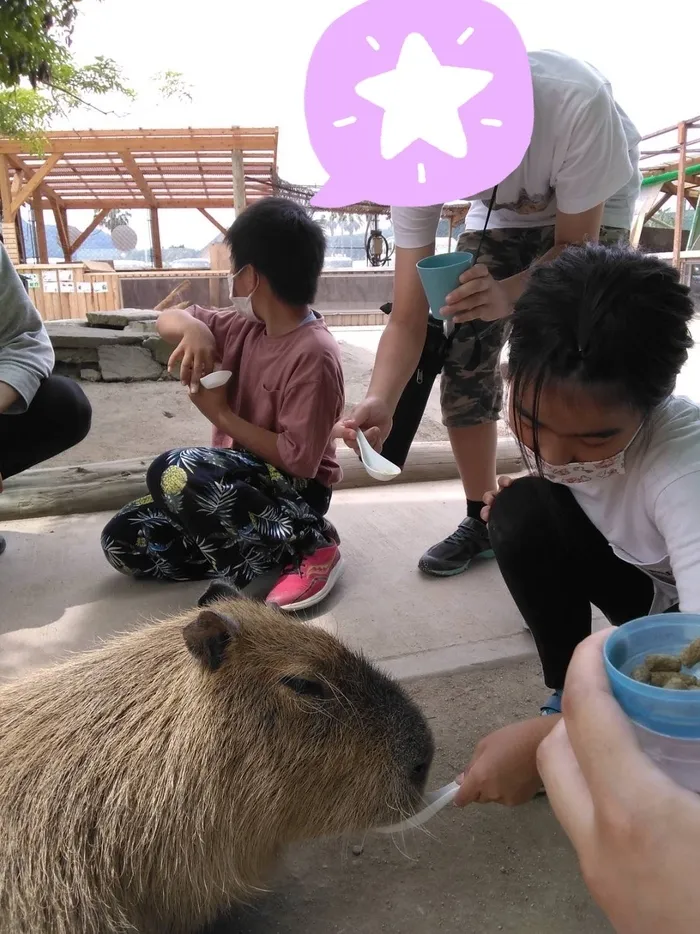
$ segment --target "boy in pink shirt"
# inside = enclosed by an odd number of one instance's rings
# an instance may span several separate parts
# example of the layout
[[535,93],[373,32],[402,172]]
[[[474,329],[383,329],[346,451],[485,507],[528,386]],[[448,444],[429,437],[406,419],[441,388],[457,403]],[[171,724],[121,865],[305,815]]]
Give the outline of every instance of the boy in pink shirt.
[[[225,237],[232,255],[231,309],[211,310],[195,307],[162,311],[158,321],[159,334],[176,346],[169,367],[180,363],[180,376],[193,402],[213,425],[213,448],[180,448],[158,456],[146,474],[150,496],[124,508],[106,525],[101,542],[108,561],[122,573],[171,580],[226,578],[240,588],[277,566],[284,570],[266,600],[284,609],[297,610],[317,604],[331,590],[342,571],[337,532],[325,518],[333,486],[342,476],[335,455],[333,429],[343,413],[344,387],[339,347],[320,316],[310,309],[324,263],[325,243],[323,232],[302,207],[286,199],[267,198],[242,212]],[[218,389],[204,389],[198,381],[216,368],[233,372],[228,384]]]

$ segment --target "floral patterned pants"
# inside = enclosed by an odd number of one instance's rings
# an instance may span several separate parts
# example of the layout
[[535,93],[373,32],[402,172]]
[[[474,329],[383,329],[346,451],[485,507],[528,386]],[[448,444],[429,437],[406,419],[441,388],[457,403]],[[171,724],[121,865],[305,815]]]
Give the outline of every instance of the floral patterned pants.
[[246,451],[199,447],[172,450],[157,457],[147,472],[149,495],[124,507],[105,527],[100,541],[107,560],[116,570],[129,575],[173,581],[198,580],[224,576],[242,588],[256,577],[276,567],[293,565],[320,547],[339,540],[336,530],[324,517],[330,504],[331,490],[315,481],[290,477]]

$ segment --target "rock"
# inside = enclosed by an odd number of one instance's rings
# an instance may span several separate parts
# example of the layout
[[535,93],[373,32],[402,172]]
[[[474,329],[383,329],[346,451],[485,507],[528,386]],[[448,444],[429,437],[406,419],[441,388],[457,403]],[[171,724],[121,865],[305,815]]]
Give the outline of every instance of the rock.
[[123,329],[123,333],[137,333],[142,335],[147,334],[157,334],[156,321],[138,321],[130,324]]
[[99,350],[99,360],[102,377],[105,381],[138,381],[159,379],[162,374],[162,368],[152,357],[149,351],[143,347],[123,346],[101,346]]
[[352,854],[357,857],[361,856],[362,855],[364,851],[364,847],[361,845],[356,845],[352,847]]
[[102,380],[102,376],[99,370],[93,369],[87,368],[89,369],[81,369],[80,374],[80,379],[84,381],[91,382],[96,382]]
[[59,347],[55,349],[55,355],[56,361],[61,363],[82,364],[98,364],[98,355],[97,348],[85,347],[79,347],[75,348],[67,347]]
[[49,321],[46,328],[54,348],[100,348],[106,345],[130,345],[141,344],[143,340],[143,334],[127,333],[122,331],[88,327],[62,325],[57,327],[52,327]]
[[89,326],[100,328],[124,328],[136,322],[143,322],[154,321],[158,318],[158,313],[152,310],[136,309],[121,309],[112,311],[92,312],[87,312],[87,321]]
[[143,342],[143,346],[149,350],[157,362],[163,366],[167,366],[169,358],[173,354],[174,347],[158,336],[146,338]]

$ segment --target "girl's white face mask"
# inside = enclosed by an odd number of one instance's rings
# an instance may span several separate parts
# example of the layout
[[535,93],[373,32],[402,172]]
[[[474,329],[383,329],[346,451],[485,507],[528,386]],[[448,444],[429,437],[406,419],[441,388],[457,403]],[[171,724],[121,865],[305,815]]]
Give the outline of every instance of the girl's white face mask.
[[562,465],[552,465],[542,460],[538,469],[534,452],[523,444],[523,453],[527,466],[531,473],[540,475],[551,482],[570,485],[577,484],[593,480],[603,480],[615,475],[624,475],[626,456],[631,446],[637,438],[642,428],[641,423],[638,429],[625,447],[616,454],[599,461],[575,462]]
[[251,293],[245,297],[239,297],[234,294],[235,280],[242,270],[238,270],[235,274],[231,273],[228,274],[229,295],[232,307],[245,319],[255,321],[259,320],[254,312],[252,304],[252,297],[257,288],[257,284]]

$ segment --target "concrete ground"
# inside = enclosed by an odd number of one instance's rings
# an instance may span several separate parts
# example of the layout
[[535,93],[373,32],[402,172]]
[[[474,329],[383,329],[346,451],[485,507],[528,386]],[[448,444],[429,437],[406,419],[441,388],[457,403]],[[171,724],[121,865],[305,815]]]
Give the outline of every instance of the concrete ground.
[[[458,669],[475,663],[532,653],[532,643],[493,563],[477,563],[465,576],[442,580],[424,578],[415,567],[422,550],[452,530],[465,511],[460,484],[449,481],[435,484],[402,484],[341,491],[334,496],[330,517],[340,531],[346,572],[315,621],[384,664],[400,678]],[[121,630],[139,618],[162,615],[194,603],[204,585],[135,582],[116,573],[106,564],[99,547],[99,534],[109,514],[10,521],[0,524],[9,546],[0,560],[0,679],[81,648]]]

